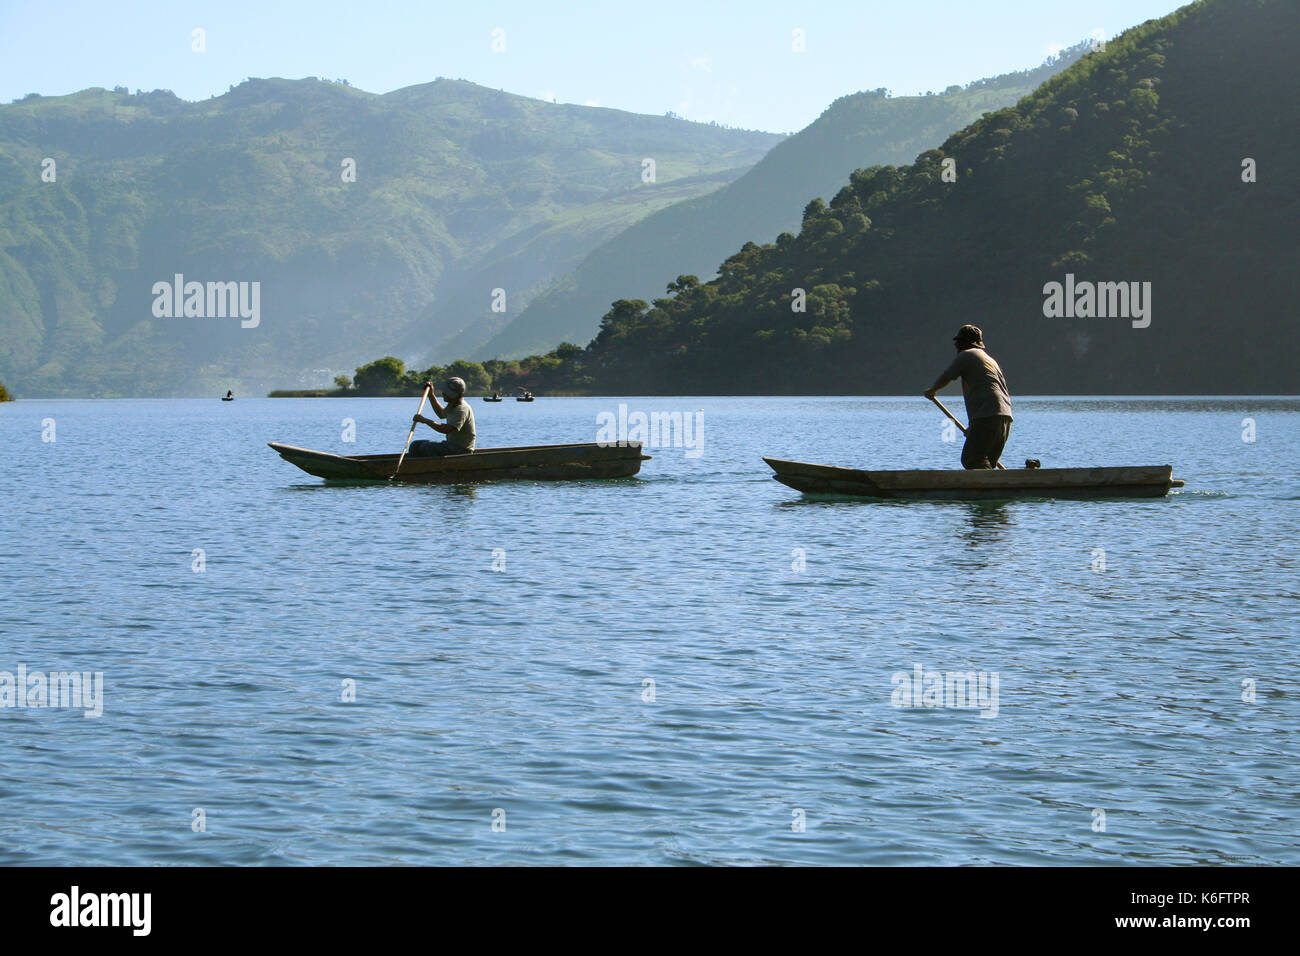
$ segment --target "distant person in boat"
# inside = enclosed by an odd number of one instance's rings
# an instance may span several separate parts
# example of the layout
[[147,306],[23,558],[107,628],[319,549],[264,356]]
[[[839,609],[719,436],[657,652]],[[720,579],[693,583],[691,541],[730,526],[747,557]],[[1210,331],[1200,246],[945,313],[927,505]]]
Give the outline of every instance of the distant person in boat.
[[413,442],[408,454],[419,457],[429,456],[438,457],[472,452],[475,446],[476,432],[474,416],[470,405],[464,401],[466,384],[459,376],[448,379],[443,389],[443,396],[448,403],[444,406],[440,403],[433,385],[426,381],[425,386],[430,392],[432,410],[437,417],[446,420],[445,424],[418,414],[414,416],[414,422],[425,424],[447,437],[441,441],[422,440]]
[[963,325],[953,340],[958,353],[951,364],[924,394],[929,399],[951,382],[961,379],[968,421],[967,434],[961,457],[965,469],[994,469],[1008,440],[1012,421],[1012,407],[1005,379],[998,363],[986,352],[980,329],[973,325]]

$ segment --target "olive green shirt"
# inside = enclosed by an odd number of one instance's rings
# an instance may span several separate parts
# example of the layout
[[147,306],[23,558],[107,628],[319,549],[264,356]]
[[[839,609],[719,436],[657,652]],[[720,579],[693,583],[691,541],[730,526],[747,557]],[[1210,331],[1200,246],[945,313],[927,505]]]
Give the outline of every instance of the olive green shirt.
[[475,421],[472,409],[463,398],[458,404],[447,405],[445,409],[445,416],[446,424],[455,430],[445,434],[448,444],[461,449],[466,452],[473,451],[475,447],[476,433]]
[[951,381],[961,379],[968,421],[989,417],[1000,416],[1012,417],[1012,407],[1005,379],[999,365],[980,347],[973,347],[958,353],[943,375]]

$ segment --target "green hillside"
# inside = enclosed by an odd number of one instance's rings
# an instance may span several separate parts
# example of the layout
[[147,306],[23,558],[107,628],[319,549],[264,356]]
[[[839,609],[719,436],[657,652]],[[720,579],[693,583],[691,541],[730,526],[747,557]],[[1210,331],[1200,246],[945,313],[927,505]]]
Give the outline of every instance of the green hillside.
[[[860,169],[828,203],[808,202],[798,236],[786,232],[770,245],[747,244],[723,263],[719,278],[706,284],[685,276],[662,299],[615,301],[592,345],[537,368],[529,387],[629,393],[911,393],[929,384],[951,355],[950,336],[964,322],[980,324],[1014,391],[1056,393],[1295,393],[1297,382],[1286,338],[1300,297],[1300,203],[1292,174],[1300,143],[1293,39],[1300,34],[1300,4],[1287,0],[1203,0],[1126,32],[1011,107],[984,116],[908,166]],[[1047,316],[1052,283],[1129,283],[1150,309],[1145,317]],[[805,311],[791,309],[798,288],[806,291]],[[1106,299],[1122,307],[1116,285]],[[945,182],[946,159],[957,176]]]
[[[270,385],[314,384],[354,365],[356,354],[401,348],[414,356],[462,325],[467,303],[490,304],[493,288],[504,289],[508,317],[596,246],[656,209],[718,189],[753,165],[781,137],[611,110],[552,104],[446,79],[380,96],[323,80],[249,80],[222,96],[191,104],[162,91],[141,94],[95,89],[64,97],[29,97],[0,108],[0,376],[25,395],[160,395],[263,390]],[[180,273],[186,282],[236,282],[259,283],[258,323],[245,327],[238,317],[157,316],[154,287]],[[642,160],[655,159],[657,183],[642,183]],[[348,159],[355,161],[355,182],[343,181]]]
[[724,188],[653,214],[598,247],[572,273],[559,279],[508,324],[480,307],[464,330],[437,348],[438,355],[517,356],[547,349],[563,341],[586,342],[598,331],[600,316],[616,298],[648,298],[660,293],[668,282],[684,272],[711,278],[720,262],[747,241],[772,241],[780,232],[798,229],[802,209],[810,196],[832,196],[855,169],[878,164],[902,164],[940,143],[944,137],[987,112],[1009,106],[1078,59],[1088,45],[1081,43],[1034,69],[980,80],[930,96],[888,97],[883,89],[840,97],[811,125],[774,147],[751,171]]

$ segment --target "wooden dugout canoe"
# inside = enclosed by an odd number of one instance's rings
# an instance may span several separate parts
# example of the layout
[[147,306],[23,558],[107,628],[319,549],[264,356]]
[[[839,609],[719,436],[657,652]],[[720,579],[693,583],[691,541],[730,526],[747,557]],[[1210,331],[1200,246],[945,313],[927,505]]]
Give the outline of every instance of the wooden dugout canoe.
[[[641,443],[605,446],[588,443],[578,444],[493,448],[444,457],[419,457],[407,455],[395,480],[400,482],[451,484],[503,480],[566,480],[628,477],[638,473],[642,461],[651,457],[641,454]],[[267,444],[283,458],[309,474],[331,481],[386,481],[392,475],[400,456],[395,454],[343,456],[273,442]]]
[[1182,487],[1185,482],[1173,478],[1171,465],[1119,467],[988,470],[916,470],[872,471],[783,460],[764,457],[764,461],[775,470],[775,480],[808,494],[832,494],[891,499],[1000,499],[1024,497],[1075,498],[1128,498],[1165,496],[1171,488]]

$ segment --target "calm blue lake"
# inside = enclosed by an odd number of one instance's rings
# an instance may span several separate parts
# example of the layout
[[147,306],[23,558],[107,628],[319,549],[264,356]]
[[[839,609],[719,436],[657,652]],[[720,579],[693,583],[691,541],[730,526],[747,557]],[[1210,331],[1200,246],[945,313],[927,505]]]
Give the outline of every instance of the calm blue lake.
[[[1300,864],[1300,570],[1300,399],[1018,399],[1007,464],[1033,457],[1050,466],[1172,463],[1187,486],[1164,500],[909,504],[805,498],[772,480],[761,455],[864,467],[957,467],[960,443],[946,442],[940,413],[919,398],[625,398],[629,411],[703,413],[698,456],[683,446],[652,449],[639,477],[608,483],[329,487],[278,458],[268,440],[347,454],[399,451],[417,399],[20,401],[0,408],[0,672],[102,672],[101,716],[74,707],[0,706],[0,864]],[[619,400],[540,398],[535,404],[473,402],[481,446],[596,441],[598,414],[618,411]],[[940,674],[938,706],[894,706],[917,669]],[[980,674],[986,707],[955,706],[946,673]]]

